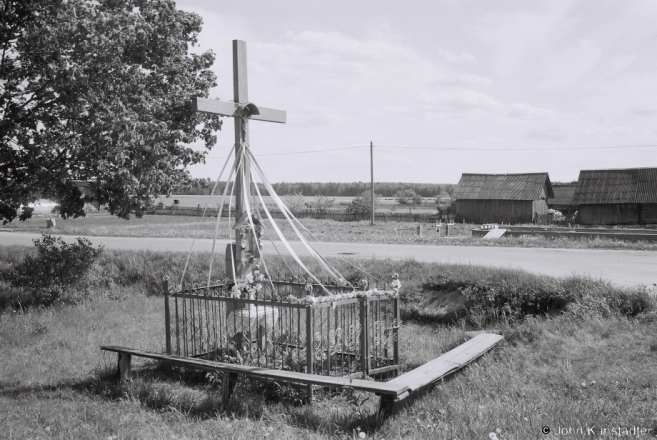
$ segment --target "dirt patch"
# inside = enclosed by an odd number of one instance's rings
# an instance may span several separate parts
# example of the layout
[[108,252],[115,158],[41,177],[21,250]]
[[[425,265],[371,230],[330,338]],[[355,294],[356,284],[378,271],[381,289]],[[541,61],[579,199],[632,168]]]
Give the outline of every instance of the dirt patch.
[[421,302],[419,306],[426,311],[438,314],[446,314],[455,312],[464,308],[464,297],[462,293],[457,290],[451,291],[428,291],[424,293],[425,299]]

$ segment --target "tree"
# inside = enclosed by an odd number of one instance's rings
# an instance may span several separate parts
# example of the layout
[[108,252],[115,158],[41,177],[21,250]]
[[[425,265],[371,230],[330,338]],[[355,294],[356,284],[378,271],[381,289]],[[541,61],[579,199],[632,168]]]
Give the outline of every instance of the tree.
[[[371,215],[372,208],[371,197],[371,193],[368,189],[367,191],[362,192],[360,196],[354,198],[351,203],[347,208],[347,213],[352,214],[367,215]],[[374,202],[374,206],[375,212],[379,205],[379,197],[382,197],[378,194],[375,194]]]
[[304,195],[300,193],[296,193],[294,194],[288,194],[283,197],[283,201],[285,205],[294,214],[298,213],[306,208],[306,203]]
[[326,196],[320,194],[316,195],[313,201],[313,207],[317,209],[321,212],[325,212],[330,209],[331,209],[335,201],[335,198],[329,198]]
[[409,204],[422,204],[422,197],[420,196],[414,191],[410,189],[404,189],[406,190],[401,190],[397,192],[394,196],[397,202],[404,205]]
[[[76,181],[90,182],[96,201],[107,205],[111,213],[127,219],[133,211],[139,218],[152,196],[170,193],[171,188],[188,175],[186,166],[204,161],[204,154],[185,146],[200,139],[208,150],[217,142],[212,132],[221,128],[219,117],[193,113],[190,100],[192,96],[206,97],[216,78],[210,69],[215,55],[210,51],[198,54],[188,53],[189,47],[196,45],[202,22],[197,14],[177,10],[172,0],[0,0],[3,13],[0,19],[0,216],[4,223],[15,218],[19,207],[40,198],[52,198],[59,202],[62,216],[84,216],[84,202]],[[23,210],[20,219],[29,218],[30,210]]]

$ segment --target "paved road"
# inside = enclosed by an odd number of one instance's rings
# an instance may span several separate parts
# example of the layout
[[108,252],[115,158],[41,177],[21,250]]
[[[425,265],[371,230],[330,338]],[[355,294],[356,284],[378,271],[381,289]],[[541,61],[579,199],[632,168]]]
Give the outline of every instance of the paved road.
[[[325,257],[345,255],[363,258],[388,258],[399,260],[412,258],[419,261],[434,262],[459,263],[523,269],[532,272],[558,276],[564,276],[572,274],[587,275],[597,278],[607,279],[623,285],[657,283],[657,251],[613,251],[578,249],[557,249],[493,247],[414,245],[343,243],[320,243],[313,246]],[[120,249],[166,251],[189,251],[192,240],[180,238],[155,238],[109,237],[89,236],[88,239],[95,244],[102,244],[108,249]],[[32,245],[32,239],[39,238],[40,234],[0,232],[0,244],[13,245]],[[194,245],[195,250],[210,252],[212,244],[211,239],[197,239]],[[309,254],[300,242],[292,242],[293,247],[299,255]],[[216,250],[222,254],[229,240],[218,240]],[[276,252],[270,242],[264,242],[264,253]],[[75,240],[75,236],[62,236],[67,241]],[[281,253],[284,249],[281,243],[275,242]]]

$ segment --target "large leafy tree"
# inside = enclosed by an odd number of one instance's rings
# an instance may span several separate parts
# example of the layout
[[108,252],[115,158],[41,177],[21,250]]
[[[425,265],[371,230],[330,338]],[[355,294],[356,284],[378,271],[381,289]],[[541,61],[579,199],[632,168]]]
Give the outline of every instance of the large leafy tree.
[[[178,10],[173,0],[0,0],[0,195],[0,220],[10,221],[16,217],[18,208],[42,197],[58,200],[64,216],[83,215],[84,199],[76,181],[90,181],[95,200],[108,206],[111,213],[127,219],[131,213],[141,216],[152,195],[166,194],[179,182],[188,178],[187,166],[204,160],[204,154],[190,149],[188,144],[201,140],[209,150],[217,140],[212,131],[222,128],[220,118],[193,113],[190,100],[193,96],[206,97],[216,78],[210,68],[215,59],[212,52],[190,53],[190,48],[196,44],[202,21],[199,15]],[[29,218],[30,210],[23,210],[21,218]]]

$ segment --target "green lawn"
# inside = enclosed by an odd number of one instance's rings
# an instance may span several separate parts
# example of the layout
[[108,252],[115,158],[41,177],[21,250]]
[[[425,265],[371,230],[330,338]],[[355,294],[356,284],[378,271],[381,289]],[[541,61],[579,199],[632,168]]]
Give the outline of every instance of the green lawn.
[[[395,228],[413,228],[415,224],[402,222],[380,222],[371,227],[368,221],[350,222],[341,222],[330,220],[303,219],[302,223],[322,242],[352,242],[369,243],[491,246],[606,249],[635,250],[657,250],[657,243],[641,242],[626,242],[609,239],[549,239],[542,237],[515,237],[487,240],[471,236],[471,230],[478,225],[468,224],[456,224],[449,237],[437,236],[434,224],[423,224],[423,236],[417,236],[414,231],[405,230],[395,234]],[[46,220],[42,217],[35,218],[22,222],[16,220],[1,227],[0,229],[22,232],[50,233],[74,235],[94,235],[136,237],[193,238],[212,238],[215,230],[216,218],[147,215],[140,219],[123,220],[107,214],[90,214],[86,217],[75,219],[58,219],[56,228],[46,229]],[[278,219],[277,223],[288,240],[299,240],[287,222]],[[227,221],[224,217],[218,238],[228,238]],[[267,236],[276,238],[274,230],[266,220]],[[307,239],[314,240],[311,236],[307,235]]]
[[[360,400],[370,397],[359,411],[342,396],[320,398],[314,405],[298,406],[265,400],[253,383],[240,381],[233,402],[222,406],[220,385],[205,375],[179,369],[167,370],[147,361],[135,360],[136,373],[133,381],[119,386],[107,376],[116,367],[115,355],[100,353],[99,345],[113,344],[160,351],[163,347],[163,300],[156,295],[163,274],[176,275],[184,263],[185,254],[106,251],[91,276],[88,298],[77,305],[58,305],[48,308],[8,308],[0,311],[0,430],[3,438],[156,439],[234,438],[239,439],[291,438],[332,439],[351,438],[359,429],[372,439],[486,439],[494,431],[499,439],[558,439],[557,430],[571,428],[575,433],[567,438],[596,438],[586,435],[587,429],[624,428],[657,429],[657,315],[653,308],[631,318],[609,307],[598,307],[602,302],[626,295],[625,290],[593,280],[574,278],[560,280],[508,270],[370,259],[361,263],[366,270],[381,278],[395,270],[405,282],[402,293],[406,310],[422,296],[422,284],[440,275],[459,282],[482,282],[501,290],[534,285],[538,293],[544,285],[556,292],[564,289],[584,294],[558,313],[509,322],[502,319],[483,325],[484,330],[503,333],[507,341],[487,355],[379,425],[374,418],[379,398],[363,393]],[[404,370],[436,357],[462,338],[464,330],[479,329],[468,316],[452,324],[404,320],[401,332],[402,363]],[[0,248],[0,271],[7,271],[29,251],[24,248]],[[190,262],[193,278],[201,278],[207,267],[203,254]],[[554,434],[546,436],[540,431],[548,425]],[[347,271],[340,261],[334,261],[339,270]]]

